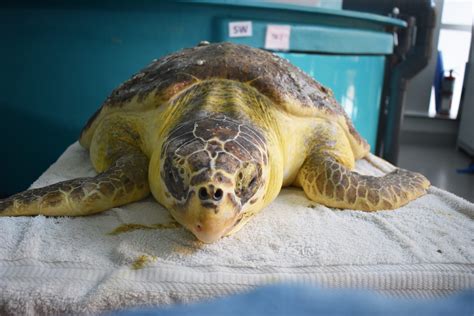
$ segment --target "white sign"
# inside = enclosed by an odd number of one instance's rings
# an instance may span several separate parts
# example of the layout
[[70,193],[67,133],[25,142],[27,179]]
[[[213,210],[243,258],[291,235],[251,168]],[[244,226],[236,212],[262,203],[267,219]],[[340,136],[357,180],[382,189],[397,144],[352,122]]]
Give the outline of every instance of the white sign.
[[265,49],[276,50],[290,50],[290,39],[291,27],[288,25],[267,25],[266,35],[265,40]]
[[252,22],[250,21],[240,21],[236,22],[230,22],[229,25],[229,37],[251,37],[252,35]]

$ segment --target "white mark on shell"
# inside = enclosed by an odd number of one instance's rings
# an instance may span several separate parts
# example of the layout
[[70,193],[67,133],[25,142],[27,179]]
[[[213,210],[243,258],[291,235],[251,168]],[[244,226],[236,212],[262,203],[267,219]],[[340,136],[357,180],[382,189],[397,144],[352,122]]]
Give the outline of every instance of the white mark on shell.
[[131,78],[133,79],[137,79],[141,78],[146,74],[142,73],[139,73],[135,75]]
[[202,41],[200,42],[199,42],[198,46],[206,46],[210,44],[210,42],[208,41]]
[[196,64],[200,66],[204,64],[205,62],[206,61],[200,59],[196,61]]

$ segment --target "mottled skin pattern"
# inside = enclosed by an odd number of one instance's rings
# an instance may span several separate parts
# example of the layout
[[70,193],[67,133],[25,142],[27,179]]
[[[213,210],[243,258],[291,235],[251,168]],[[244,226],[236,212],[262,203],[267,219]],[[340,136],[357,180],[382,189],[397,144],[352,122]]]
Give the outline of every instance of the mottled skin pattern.
[[300,182],[306,188],[305,192],[313,201],[321,203],[331,207],[340,208],[348,208],[369,211],[384,209],[393,209],[406,204],[406,200],[411,200],[425,193],[426,178],[421,175],[402,169],[397,169],[382,178],[378,177],[362,175],[351,171],[329,155],[326,157],[319,155],[311,155],[301,170],[298,176]]
[[38,189],[29,190],[0,201],[0,215],[7,216],[41,214],[55,216],[70,216],[91,214],[142,199],[151,192],[158,202],[167,208],[175,219],[203,242],[212,242],[237,231],[251,218],[275,199],[282,187],[291,185],[303,188],[309,199],[331,207],[371,211],[397,208],[424,194],[429,183],[422,175],[400,169],[382,177],[364,176],[352,171],[356,160],[368,154],[369,146],[360,136],[329,90],[284,60],[267,52],[241,45],[221,43],[201,45],[172,54],[154,62],[115,90],[89,121],[81,134],[80,143],[89,151],[92,164],[98,173],[97,177],[74,179]]
[[36,215],[41,214],[55,216],[76,216],[87,215],[107,210],[113,205],[123,205],[144,198],[149,194],[149,186],[146,180],[148,159],[141,153],[126,155],[120,158],[106,171],[94,177],[86,178],[79,178],[57,183],[43,188],[32,189],[16,194],[9,198],[0,201],[0,215],[14,216],[19,215]]

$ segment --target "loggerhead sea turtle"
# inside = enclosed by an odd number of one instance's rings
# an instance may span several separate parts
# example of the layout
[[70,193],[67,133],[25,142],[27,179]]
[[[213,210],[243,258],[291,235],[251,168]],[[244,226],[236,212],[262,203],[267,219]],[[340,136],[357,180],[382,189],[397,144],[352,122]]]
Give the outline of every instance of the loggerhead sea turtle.
[[89,178],[80,178],[22,192],[0,201],[0,216],[26,215],[75,216],[92,214],[145,198],[150,193],[169,210],[173,217],[203,242],[213,242],[240,229],[249,219],[274,200],[284,186],[302,187],[309,199],[331,207],[371,211],[397,208],[424,194],[430,184],[423,175],[400,169],[381,177],[365,176],[352,171],[355,161],[369,154],[369,146],[354,128],[351,122],[330,91],[284,59],[265,51],[237,44],[201,42],[197,47],[182,50],[155,61],[116,89],[112,93],[83,129],[80,138],[81,145],[89,151],[92,163],[99,175]]

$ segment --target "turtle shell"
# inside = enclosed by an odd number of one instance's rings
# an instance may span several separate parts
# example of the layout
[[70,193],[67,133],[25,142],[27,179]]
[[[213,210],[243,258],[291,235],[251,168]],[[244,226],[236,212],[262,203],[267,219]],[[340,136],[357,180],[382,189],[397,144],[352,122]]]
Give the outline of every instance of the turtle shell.
[[156,60],[113,91],[100,108],[92,117],[84,128],[81,137],[81,143],[87,145],[90,141],[97,122],[107,113],[119,111],[144,111],[155,108],[198,80],[217,78],[229,79],[247,83],[272,100],[275,105],[294,115],[301,116],[328,117],[326,118],[339,121],[348,133],[354,146],[363,147],[365,152],[368,145],[357,132],[343,109],[334,98],[331,90],[325,87],[286,60],[267,51],[242,45],[226,43],[207,44],[185,49]]

